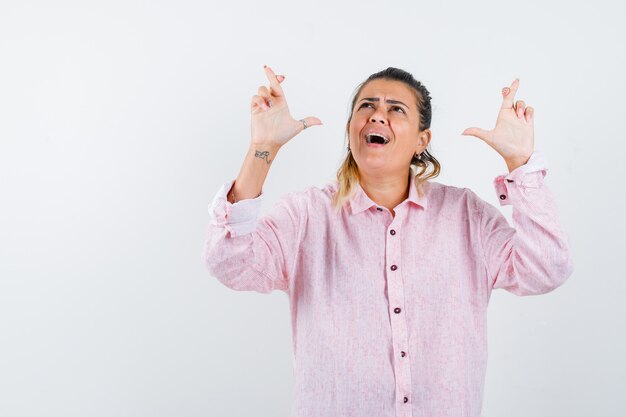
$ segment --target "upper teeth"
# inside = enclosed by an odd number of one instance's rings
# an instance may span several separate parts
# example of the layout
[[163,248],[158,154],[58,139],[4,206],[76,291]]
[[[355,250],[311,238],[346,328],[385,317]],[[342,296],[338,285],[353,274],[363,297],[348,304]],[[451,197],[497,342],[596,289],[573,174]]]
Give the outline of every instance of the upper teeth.
[[378,133],[370,133],[366,136],[368,143],[371,143],[371,138],[372,136],[376,136],[383,137],[384,139],[384,143],[388,143],[389,141],[389,140],[385,135]]

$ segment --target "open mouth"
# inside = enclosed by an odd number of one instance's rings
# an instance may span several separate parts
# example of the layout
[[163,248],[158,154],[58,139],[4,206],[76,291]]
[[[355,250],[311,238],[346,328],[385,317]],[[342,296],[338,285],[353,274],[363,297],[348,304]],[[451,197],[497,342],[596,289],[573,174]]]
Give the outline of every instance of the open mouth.
[[366,143],[371,144],[385,145],[385,144],[389,143],[390,140],[381,134],[371,133],[365,137]]

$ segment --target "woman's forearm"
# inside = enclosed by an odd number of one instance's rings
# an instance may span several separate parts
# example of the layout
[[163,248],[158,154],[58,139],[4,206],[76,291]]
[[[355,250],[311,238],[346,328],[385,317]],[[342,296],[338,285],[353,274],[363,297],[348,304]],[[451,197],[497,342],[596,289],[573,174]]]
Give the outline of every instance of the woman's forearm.
[[266,145],[266,144],[259,145],[251,143],[243,164],[237,177],[231,189],[228,193],[228,201],[231,203],[246,199],[255,198],[259,196],[261,192],[268,172],[271,165],[281,146]]

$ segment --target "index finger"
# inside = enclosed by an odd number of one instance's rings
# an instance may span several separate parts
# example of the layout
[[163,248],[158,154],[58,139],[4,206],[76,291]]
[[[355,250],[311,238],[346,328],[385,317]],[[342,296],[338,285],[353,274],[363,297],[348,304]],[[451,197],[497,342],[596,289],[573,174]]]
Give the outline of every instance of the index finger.
[[266,65],[264,65],[265,72],[267,77],[270,82],[271,90],[273,95],[277,97],[283,96],[284,94],[279,82],[275,74],[271,68]]
[[503,100],[502,107],[504,109],[512,108],[514,100],[519,84],[519,80],[517,77],[512,83],[510,87],[506,87],[502,89]]

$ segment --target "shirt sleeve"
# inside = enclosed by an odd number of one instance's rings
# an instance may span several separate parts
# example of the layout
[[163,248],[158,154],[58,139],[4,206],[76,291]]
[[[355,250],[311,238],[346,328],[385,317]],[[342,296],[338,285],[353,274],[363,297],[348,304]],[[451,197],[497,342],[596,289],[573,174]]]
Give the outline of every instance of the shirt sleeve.
[[507,175],[501,175],[495,178],[494,185],[501,206],[511,205],[514,228],[510,226],[507,220],[495,206],[483,201],[481,213],[480,228],[481,242],[491,290],[501,288],[519,296],[537,295],[549,292],[563,284],[573,272],[573,263],[570,251],[568,238],[559,221],[557,208],[554,197],[544,180],[548,169],[545,157],[541,151],[536,150],[525,165],[520,166]]
[[267,215],[259,219],[259,212],[264,196],[262,192],[258,197],[239,201],[233,204],[227,200],[227,194],[236,180],[230,180],[222,185],[209,206],[211,218],[202,254],[203,261],[209,272],[226,286],[234,290],[268,293],[276,289],[288,292],[299,244],[300,218],[299,199],[297,193],[290,193],[279,200]]

